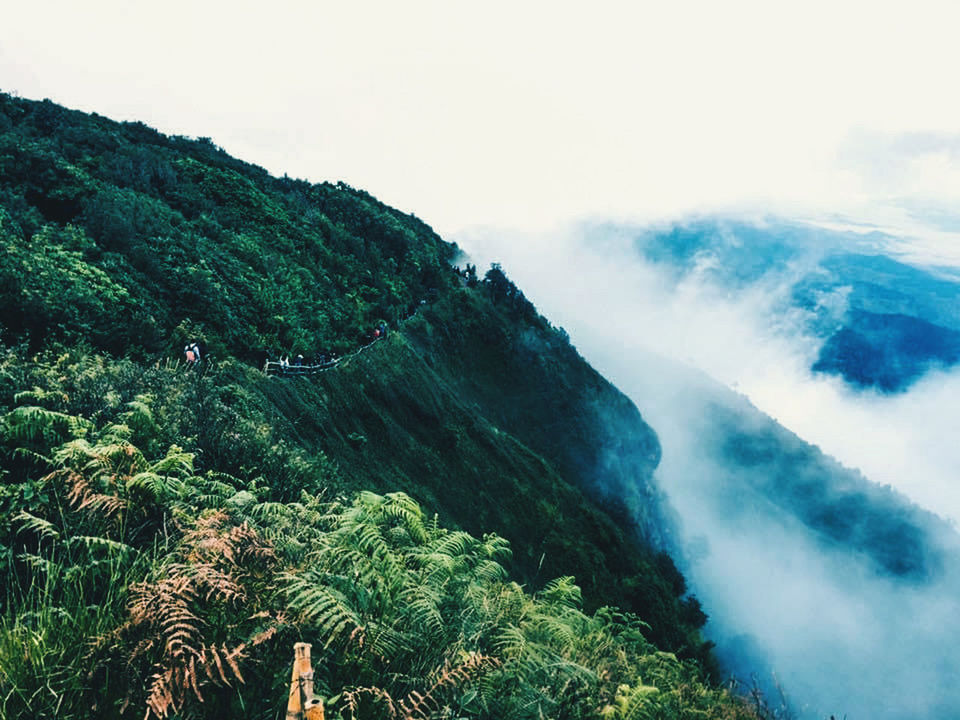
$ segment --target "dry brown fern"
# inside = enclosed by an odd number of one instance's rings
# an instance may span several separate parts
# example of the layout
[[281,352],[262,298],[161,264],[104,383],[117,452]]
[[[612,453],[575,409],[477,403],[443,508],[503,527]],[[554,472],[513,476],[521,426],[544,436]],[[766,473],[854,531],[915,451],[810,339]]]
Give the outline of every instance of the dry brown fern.
[[435,673],[436,678],[431,686],[423,694],[413,690],[401,701],[399,706],[403,720],[429,720],[430,714],[441,710],[441,692],[454,688],[471,681],[484,672],[500,665],[499,659],[471,651],[465,659],[456,665],[446,664]]
[[397,717],[398,709],[393,699],[387,691],[376,687],[357,687],[343,693],[343,710],[349,713],[350,720],[354,720],[363,697],[370,697],[373,701],[381,703],[388,714],[383,716],[389,720],[393,720]]
[[239,525],[231,524],[229,516],[225,511],[221,510],[199,518],[193,527],[185,533],[183,543],[188,549],[184,559],[189,563],[218,562],[225,559],[229,565],[239,566],[255,560],[262,561],[270,561],[276,559],[272,546],[245,522]]
[[67,487],[67,499],[77,510],[83,510],[102,517],[122,523],[122,513],[127,509],[127,500],[116,494],[97,492],[86,477],[72,470],[67,469],[63,474],[65,483]]
[[129,618],[123,629],[128,633],[142,636],[131,654],[131,662],[141,656],[156,656],[146,698],[146,717],[164,718],[181,711],[191,698],[203,703],[205,686],[223,687],[245,682],[240,667],[252,648],[268,641],[276,634],[281,618],[274,618],[268,613],[256,613],[245,620],[272,619],[272,624],[246,641],[233,644],[208,638],[218,632],[202,618],[207,608],[239,609],[249,597],[243,582],[274,556],[269,544],[247,525],[231,525],[227,513],[219,512],[199,519],[184,535],[173,560],[165,565],[160,578],[130,586]]
[[129,506],[126,484],[128,479],[146,466],[146,462],[141,453],[131,444],[124,442],[92,447],[82,441],[67,446],[71,451],[63,457],[63,466],[44,477],[44,481],[55,480],[62,482],[66,490],[68,500],[74,508],[87,512],[90,516],[122,525],[123,517]]
[[470,652],[461,662],[454,665],[448,662],[433,673],[434,679],[429,688],[424,692],[412,691],[397,704],[388,691],[375,687],[358,687],[344,692],[342,698],[342,712],[352,720],[356,717],[362,698],[367,697],[381,704],[387,720],[428,720],[443,708],[443,693],[476,679],[479,675],[501,664],[498,658],[474,652]]

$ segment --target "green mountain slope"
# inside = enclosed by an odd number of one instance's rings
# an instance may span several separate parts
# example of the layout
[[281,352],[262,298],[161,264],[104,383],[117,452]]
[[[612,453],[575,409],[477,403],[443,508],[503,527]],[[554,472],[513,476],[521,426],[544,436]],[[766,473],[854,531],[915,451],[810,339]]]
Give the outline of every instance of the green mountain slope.
[[[626,714],[656,677],[665,702],[675,688],[701,682],[695,663],[711,663],[697,629],[706,620],[660,543],[659,498],[650,476],[660,457],[656,437],[630,402],[592,370],[498,270],[468,282],[449,266],[458,252],[422,223],[353,188],[274,178],[225,154],[208,141],[166,137],[141,126],[0,95],[0,305],[2,448],[0,547],[6,559],[0,650],[0,687],[8,709],[31,705],[31,683],[43,687],[43,667],[57,667],[60,703],[89,708],[88,694],[99,688],[104,700],[89,713],[112,717],[122,708],[155,713],[217,713],[211,695],[231,704],[256,702],[255,716],[269,716],[271,699],[285,694],[287,643],[302,638],[327,647],[322,682],[333,712],[349,717],[386,717],[377,703],[419,690],[458,666],[457,703],[469,717],[536,716],[547,708],[568,708],[571,717]],[[333,369],[302,377],[271,377],[260,370],[264,358],[322,351],[345,356]],[[554,609],[520,610],[532,597],[517,587],[510,613],[492,610],[508,586],[493,561]],[[574,637],[589,632],[623,667],[604,671],[602,656],[575,656]],[[719,690],[704,691],[680,704],[749,712]],[[200,369],[180,364],[180,347],[196,338],[206,347]],[[390,335],[357,353],[381,320],[391,327]],[[78,642],[89,648],[84,677],[68,649]],[[472,536],[495,532],[511,544],[474,546]],[[555,577],[572,575],[583,589],[582,606],[593,620],[579,619],[580,591]],[[431,524],[407,496],[359,494],[404,492],[440,518]],[[13,660],[27,635],[35,640],[26,662]],[[460,625],[482,609],[492,615],[478,625]],[[656,656],[656,667],[640,683],[640,667]],[[426,626],[437,630],[430,642],[413,639]],[[241,690],[240,660],[253,679]],[[72,618],[68,629],[51,620],[62,613]],[[489,569],[468,582],[468,567]],[[403,581],[401,567],[420,574]]]

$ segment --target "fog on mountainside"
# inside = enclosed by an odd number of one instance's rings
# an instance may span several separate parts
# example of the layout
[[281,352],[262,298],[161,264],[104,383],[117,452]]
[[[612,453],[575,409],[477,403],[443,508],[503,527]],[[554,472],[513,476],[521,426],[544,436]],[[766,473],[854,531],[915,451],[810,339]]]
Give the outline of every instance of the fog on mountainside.
[[[734,672],[758,674],[769,690],[775,676],[801,717],[935,718],[960,714],[960,692],[953,681],[958,633],[954,626],[960,592],[955,524],[960,515],[960,499],[953,483],[959,460],[949,434],[960,398],[960,379],[937,338],[919,349],[910,334],[918,329],[948,338],[955,332],[957,286],[940,276],[882,257],[883,237],[829,233],[810,226],[701,222],[655,230],[593,225],[539,242],[486,232],[458,239],[478,260],[498,260],[545,314],[566,329],[582,353],[635,401],[660,437],[664,456],[656,475],[678,517],[675,540],[692,585],[711,618],[707,631]],[[864,325],[883,329],[891,316],[912,329],[862,341],[856,353],[829,353],[838,333],[863,337]],[[773,422],[764,412],[839,459],[838,464]],[[945,521],[911,503],[939,512]]]
[[[954,481],[960,464],[951,429],[960,401],[960,372],[955,372],[947,353],[960,326],[960,284],[950,278],[949,268],[916,268],[881,254],[887,245],[903,250],[905,242],[873,234],[837,233],[810,226],[768,222],[761,225],[699,220],[686,225],[654,229],[594,224],[547,237],[488,231],[457,238],[479,261],[502,260],[505,269],[553,321],[569,330],[578,346],[598,362],[607,353],[619,359],[621,351],[644,348],[696,368],[745,395],[762,410],[848,466],[862,470],[872,481],[898,488],[922,506],[960,521],[960,486]],[[922,348],[911,342],[921,329],[933,331]],[[878,328],[888,328],[885,337],[878,337]],[[856,352],[830,354],[845,347]]]

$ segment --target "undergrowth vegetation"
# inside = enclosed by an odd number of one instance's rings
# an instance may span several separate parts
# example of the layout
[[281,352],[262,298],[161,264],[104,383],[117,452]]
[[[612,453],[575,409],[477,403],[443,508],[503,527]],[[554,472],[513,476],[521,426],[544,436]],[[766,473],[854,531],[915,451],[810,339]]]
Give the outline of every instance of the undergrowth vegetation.
[[503,562],[510,556],[510,544],[497,535],[476,536],[444,527],[404,493],[363,493],[347,499],[327,499],[304,491],[295,501],[276,501],[266,487],[217,472],[196,473],[193,456],[174,446],[146,455],[133,439],[149,447],[153,422],[148,399],[141,398],[120,409],[116,421],[102,425],[36,405],[21,405],[0,420],[4,453],[16,470],[3,484],[3,601],[0,631],[0,712],[3,716],[110,717],[222,717],[236,712],[248,717],[276,717],[285,695],[286,665],[293,640],[311,641],[317,649],[316,683],[333,718],[756,717],[743,701],[707,684],[696,664],[657,650],[644,636],[645,624],[639,617],[606,606],[585,614],[579,589],[570,576],[553,579],[533,594],[509,579]]

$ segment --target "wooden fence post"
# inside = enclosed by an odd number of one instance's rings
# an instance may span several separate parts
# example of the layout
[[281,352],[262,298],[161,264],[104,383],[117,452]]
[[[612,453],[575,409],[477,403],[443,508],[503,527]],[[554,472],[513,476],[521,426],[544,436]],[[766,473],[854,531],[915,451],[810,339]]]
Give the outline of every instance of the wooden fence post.
[[294,660],[286,716],[286,720],[324,720],[324,707],[322,701],[314,695],[314,675],[311,665],[310,651],[311,645],[307,643],[295,643],[294,648]]

